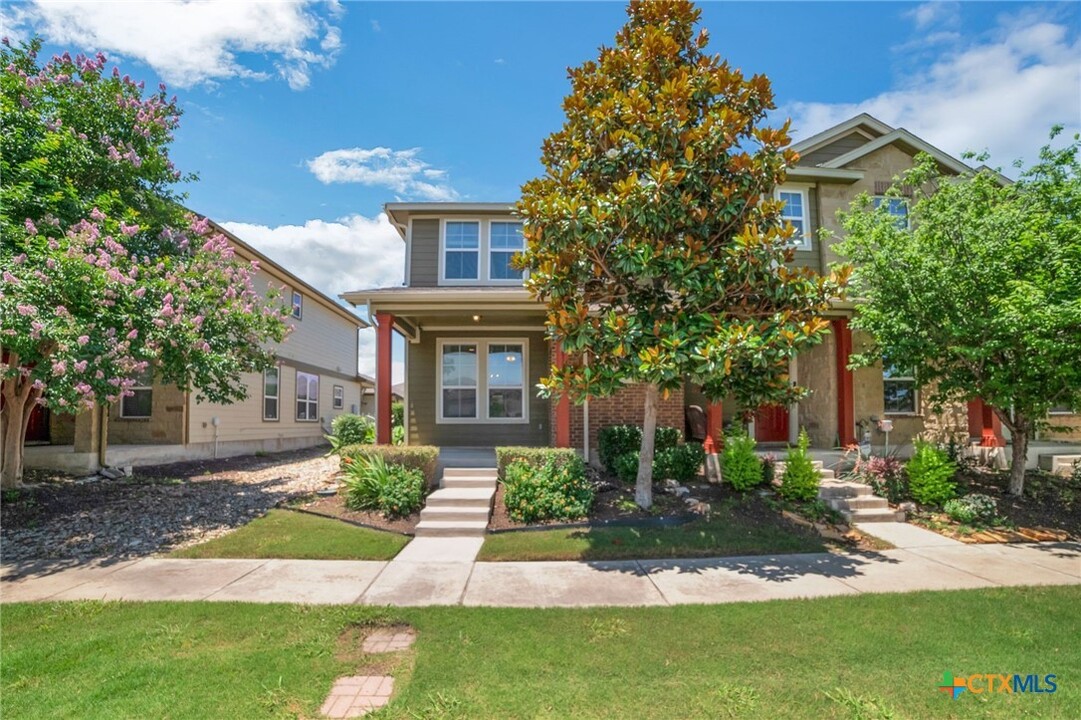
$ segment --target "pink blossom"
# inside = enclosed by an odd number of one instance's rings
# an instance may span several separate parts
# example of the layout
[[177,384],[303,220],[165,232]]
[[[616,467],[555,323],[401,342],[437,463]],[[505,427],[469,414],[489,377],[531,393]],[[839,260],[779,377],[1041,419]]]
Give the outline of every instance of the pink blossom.
[[34,305],[18,304],[17,309],[18,313],[23,316],[28,316],[33,315],[37,313],[37,309]]
[[54,374],[58,376],[62,376],[66,374],[67,370],[66,361],[62,360],[58,360],[52,364],[52,370]]
[[30,218],[26,218],[25,223],[25,228],[28,233],[36,235],[38,231],[34,223]]
[[132,329],[126,336],[128,340],[133,340],[137,338],[138,336],[138,330],[136,329]]
[[105,219],[106,216],[96,207],[90,212],[90,217],[94,220],[99,222]]
[[141,287],[136,289],[133,293],[134,297],[141,299],[145,295],[146,289],[145,287]]
[[75,362],[73,366],[75,371],[82,374],[86,370],[88,363],[86,360],[80,360]]
[[82,335],[77,338],[77,343],[81,346],[86,345],[89,341],[89,337],[86,335]]
[[121,221],[120,225],[120,229],[122,233],[128,236],[134,236],[139,230],[139,225],[127,225]]

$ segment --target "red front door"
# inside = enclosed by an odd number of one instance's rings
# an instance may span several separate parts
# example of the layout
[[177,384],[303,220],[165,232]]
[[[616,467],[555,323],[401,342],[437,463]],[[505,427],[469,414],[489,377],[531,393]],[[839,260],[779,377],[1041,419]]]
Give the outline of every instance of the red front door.
[[46,443],[50,441],[49,424],[49,410],[37,404],[33,409],[30,416],[26,434],[25,442],[29,443],[33,442]]
[[760,442],[788,442],[789,436],[789,413],[787,407],[779,405],[765,405],[758,409],[755,419],[755,439]]

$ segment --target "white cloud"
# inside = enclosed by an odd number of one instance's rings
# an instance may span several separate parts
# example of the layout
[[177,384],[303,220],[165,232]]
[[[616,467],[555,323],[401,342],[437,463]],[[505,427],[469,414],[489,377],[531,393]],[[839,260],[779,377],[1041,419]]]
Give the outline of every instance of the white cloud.
[[420,148],[397,150],[385,147],[365,148],[356,147],[325,152],[307,163],[309,169],[323,184],[342,183],[358,183],[370,186],[386,187],[403,196],[435,201],[455,200],[460,196],[444,180],[447,171],[431,167],[419,158]]
[[[286,225],[274,227],[238,222],[222,222],[222,226],[282,265],[301,278],[332,297],[349,290],[401,285],[403,281],[404,261],[404,243],[385,215],[381,212],[375,219],[356,214],[335,221],[309,220],[303,225]],[[374,376],[375,334],[369,330],[361,332],[360,347],[360,372]],[[402,379],[402,364],[395,361],[393,376],[396,383]]]
[[185,87],[236,77],[267,80],[272,74],[247,67],[237,55],[244,53],[260,54],[270,59],[279,75],[296,91],[308,86],[313,69],[332,66],[341,47],[340,30],[329,22],[340,13],[333,5],[316,5],[308,0],[281,2],[195,2],[187,0],[156,0],[152,2],[88,2],[40,0],[13,10],[10,19],[17,28],[29,28],[55,44],[69,44],[81,51],[98,50],[116,53],[147,63],[169,84]]
[[1017,157],[1033,163],[1039,147],[1047,143],[1049,128],[1056,123],[1065,125],[1069,134],[1080,131],[1081,85],[1081,40],[1070,40],[1067,26],[1030,14],[1003,19],[994,35],[947,51],[900,86],[857,103],[794,102],[780,109],[791,118],[800,137],[808,136],[864,111],[895,127],[903,127],[949,153],[990,150],[992,164],[1008,168]]
[[917,29],[924,30],[932,26],[941,27],[956,27],[960,21],[960,3],[932,0],[902,14],[906,17],[912,19]]

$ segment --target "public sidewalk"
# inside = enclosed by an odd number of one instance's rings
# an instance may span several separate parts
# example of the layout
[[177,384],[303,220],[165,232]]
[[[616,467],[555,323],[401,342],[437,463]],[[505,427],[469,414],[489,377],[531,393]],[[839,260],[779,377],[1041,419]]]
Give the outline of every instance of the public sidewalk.
[[1081,543],[1040,543],[1007,545],[925,544],[919,533],[909,546],[875,553],[824,553],[706,559],[593,562],[473,562],[480,539],[418,539],[391,562],[280,560],[219,560],[147,559],[64,567],[46,562],[3,566],[0,596],[2,602],[92,599],[121,600],[199,600],[336,604],[552,607],[718,603],[869,593],[981,588],[1000,586],[1081,584]]

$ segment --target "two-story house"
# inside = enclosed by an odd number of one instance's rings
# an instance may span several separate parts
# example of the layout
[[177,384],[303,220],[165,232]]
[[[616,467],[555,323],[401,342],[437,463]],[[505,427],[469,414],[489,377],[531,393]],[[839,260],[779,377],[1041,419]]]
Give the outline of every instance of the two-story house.
[[[405,286],[348,292],[342,296],[354,305],[366,305],[377,331],[376,414],[380,442],[390,439],[391,336],[394,331],[406,337],[405,386],[407,442],[442,446],[551,445],[595,449],[597,431],[606,424],[642,422],[641,390],[631,385],[612,398],[593,398],[579,406],[538,397],[535,387],[551,363],[561,362],[559,349],[550,346],[543,332],[544,310],[522,287],[522,274],[511,266],[511,256],[523,249],[522,226],[509,203],[398,203],[388,203],[384,209],[406,245]],[[823,343],[793,360],[790,374],[811,390],[809,397],[793,406],[756,408],[750,430],[761,443],[793,443],[800,427],[806,428],[815,447],[831,448],[862,441],[882,445],[881,419],[891,421],[891,444],[907,443],[919,432],[1002,441],[1002,428],[979,400],[932,416],[922,402],[912,377],[902,368],[847,369],[849,356],[868,340],[848,328],[852,304],[837,303],[830,312],[831,332]],[[928,152],[949,172],[969,172],[971,168],[903,129],[892,128],[865,113],[795,144],[801,158],[777,193],[786,204],[783,217],[799,230],[795,261],[825,272],[838,258],[831,244],[821,241],[820,229],[842,234],[836,215],[861,192],[883,197],[894,177],[911,167],[915,153]],[[725,402],[709,405],[696,387],[689,385],[661,402],[659,423],[683,428],[686,406],[703,407],[711,435],[721,432],[722,418],[742,415],[743,408]],[[906,218],[906,202],[892,200],[889,211]]]
[[322,444],[334,417],[347,412],[371,414],[373,380],[358,373],[359,331],[369,325],[336,300],[323,293],[214,222],[214,230],[224,234],[241,261],[259,261],[253,281],[257,290],[264,293],[271,286],[285,288],[284,300],[291,309],[290,332],[283,342],[272,346],[279,363],[264,373],[247,373],[242,379],[248,390],[247,400],[228,405],[196,401],[194,394],[154,380],[152,374],[128,396],[108,408],[103,418],[99,408],[76,415],[50,414],[38,408],[28,431],[25,465],[79,471],[105,466],[139,465],[295,449]]

